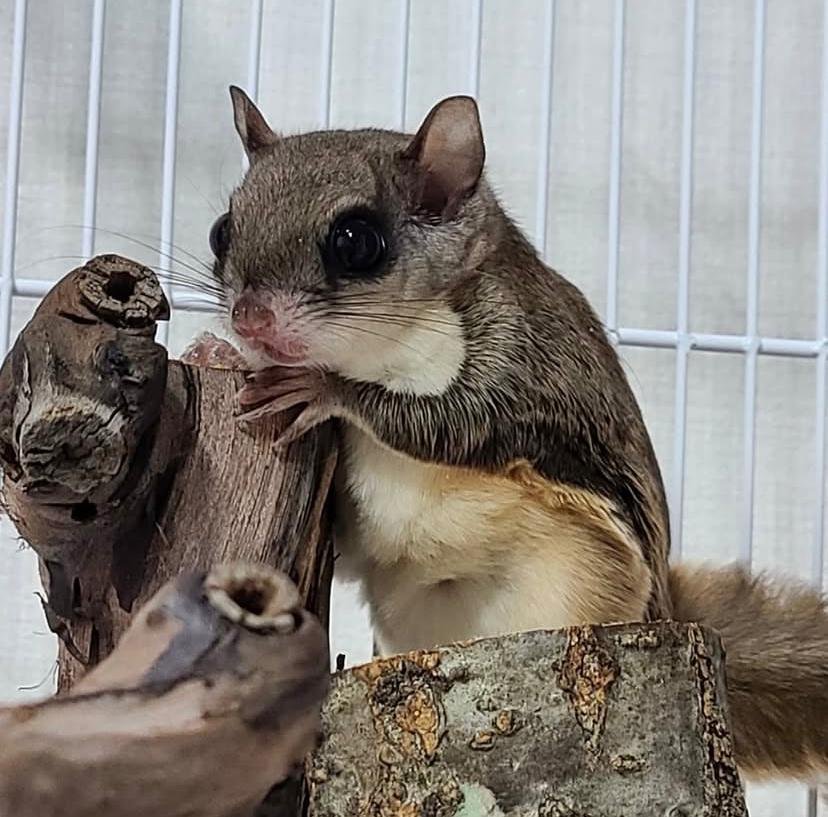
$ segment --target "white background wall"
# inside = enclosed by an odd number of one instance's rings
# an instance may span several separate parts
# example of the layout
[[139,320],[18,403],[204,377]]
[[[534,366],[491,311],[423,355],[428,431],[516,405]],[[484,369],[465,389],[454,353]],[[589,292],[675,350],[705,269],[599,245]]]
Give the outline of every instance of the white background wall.
[[[581,286],[612,326],[739,335],[751,330],[748,280],[752,262],[758,272],[757,333],[766,336],[811,340],[825,336],[825,304],[820,302],[820,181],[828,172],[821,158],[820,106],[826,27],[823,0],[767,0],[763,49],[755,50],[758,0],[697,0],[689,16],[684,0],[627,0],[622,21],[619,0],[487,0],[482,5],[466,0],[335,0],[330,62],[326,59],[330,3],[325,0],[264,0],[258,100],[274,126],[288,133],[323,125],[415,127],[434,101],[449,93],[472,92],[479,96],[489,155],[489,171],[511,212],[556,267]],[[681,520],[682,558],[750,558],[753,565],[820,581],[824,570],[819,534],[825,525],[824,455],[815,442],[826,411],[818,412],[818,363],[814,358],[758,357],[753,505],[744,477],[752,414],[745,414],[745,356],[692,350],[688,357],[686,419],[682,422],[681,356],[671,349],[622,347],[627,370],[638,392],[673,499],[683,478]],[[19,278],[53,281],[74,265],[81,252],[89,70],[94,0],[30,0],[28,8],[15,270]],[[161,230],[162,172],[170,6],[168,0],[108,1],[104,21],[95,251],[119,251],[145,263],[159,264],[159,252],[106,231],[113,230],[156,247]],[[174,223],[176,243],[208,260],[207,231],[241,172],[240,153],[231,120],[227,84],[250,86],[251,25],[258,3],[184,0],[181,32]],[[0,699],[17,700],[49,691],[55,650],[34,597],[38,584],[32,553],[20,548],[6,525],[0,555]],[[366,618],[351,594],[339,588],[333,616],[333,649],[358,662],[371,653]],[[808,796],[804,787],[751,789],[752,815],[806,815]],[[10,87],[14,0],[0,0],[0,89]],[[177,354],[207,318],[177,311],[170,327],[169,348]],[[688,272],[689,325],[679,325],[682,259]],[[9,98],[0,90],[0,153],[7,153]],[[13,326],[19,328],[35,306],[30,298],[14,298]],[[759,232],[751,254],[751,176],[755,185]],[[763,118],[755,120],[757,66],[763,74]],[[620,137],[620,176],[612,172],[613,134]],[[618,273],[617,303],[607,282],[613,267]],[[684,466],[674,436],[686,429]],[[694,46],[691,80],[687,85],[687,42]],[[682,240],[682,224],[690,225],[690,256]],[[8,183],[5,163],[0,169],[0,190]],[[619,219],[611,218],[618,191]],[[692,203],[682,222],[682,201]]]

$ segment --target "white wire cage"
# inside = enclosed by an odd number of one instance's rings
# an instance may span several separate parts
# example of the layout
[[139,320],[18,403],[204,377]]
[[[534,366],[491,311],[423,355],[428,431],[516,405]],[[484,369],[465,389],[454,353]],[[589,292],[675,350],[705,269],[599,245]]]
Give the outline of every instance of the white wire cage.
[[[470,92],[480,100],[493,178],[506,203],[548,261],[582,287],[600,312],[628,367],[656,444],[669,494],[674,558],[742,559],[756,568],[783,570],[820,584],[825,574],[828,311],[828,4],[821,0],[484,0],[313,0],[300,6],[289,1],[153,0],[140,6],[108,0],[4,0],[0,5],[0,78],[9,83],[0,116],[6,123],[2,255],[0,259],[0,351],[4,352],[36,302],[75,260],[107,249],[167,269],[187,264],[177,246],[206,256],[206,233],[227,189],[203,196],[196,184],[233,186],[243,165],[232,131],[225,86],[241,83],[281,131],[370,125],[412,130],[434,101],[449,93]],[[32,636],[42,626],[30,594],[37,587],[32,557],[9,546],[0,555],[0,654],[10,656],[2,696],[37,681],[54,654],[52,640]],[[175,317],[159,331],[173,352],[180,349],[213,308],[201,293],[168,286]],[[371,633],[352,596],[340,594],[334,618],[334,651],[344,648],[352,659],[367,657]],[[751,789],[751,814],[816,815],[817,798],[801,786]]]

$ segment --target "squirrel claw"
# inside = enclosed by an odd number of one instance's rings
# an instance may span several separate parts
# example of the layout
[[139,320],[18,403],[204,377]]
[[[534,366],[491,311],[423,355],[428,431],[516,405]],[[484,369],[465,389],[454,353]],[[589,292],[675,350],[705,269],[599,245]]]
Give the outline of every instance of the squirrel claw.
[[314,428],[331,418],[331,410],[318,406],[307,406],[285,430],[275,442],[274,447],[277,452],[282,452],[291,444],[299,439]]
[[328,418],[331,413],[326,401],[327,388],[325,375],[315,370],[276,366],[254,373],[240,390],[237,397],[239,411],[236,418],[247,423],[269,415],[299,409],[298,413],[279,439],[277,447],[282,448]]

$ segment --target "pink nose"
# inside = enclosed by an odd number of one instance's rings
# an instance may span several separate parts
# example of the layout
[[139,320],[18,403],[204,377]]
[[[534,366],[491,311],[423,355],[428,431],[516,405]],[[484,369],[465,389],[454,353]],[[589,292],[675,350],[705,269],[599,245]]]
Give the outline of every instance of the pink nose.
[[232,328],[243,337],[253,337],[270,328],[274,322],[274,316],[272,310],[262,301],[261,296],[254,292],[246,289],[234,303],[231,314]]

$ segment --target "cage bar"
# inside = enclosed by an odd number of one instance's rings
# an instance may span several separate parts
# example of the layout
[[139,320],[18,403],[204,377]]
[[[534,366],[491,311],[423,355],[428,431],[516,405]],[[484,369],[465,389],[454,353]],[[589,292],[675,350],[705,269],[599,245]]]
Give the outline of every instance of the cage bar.
[[11,323],[11,314],[14,283],[15,246],[16,242],[19,174],[22,120],[23,86],[26,43],[27,0],[15,0],[11,66],[11,78],[9,94],[9,116],[5,194],[4,198],[3,243],[0,259],[0,354],[5,355],[9,347]]
[[[246,92],[253,102],[258,102],[260,78],[261,50],[263,21],[263,0],[251,0],[251,14],[248,53],[248,66]],[[249,167],[249,160],[245,152],[242,152],[242,173],[246,173]]]
[[555,27],[556,19],[556,0],[546,0],[543,30],[545,34],[542,71],[543,81],[540,104],[540,144],[537,176],[538,182],[536,208],[535,245],[542,258],[546,261],[548,211],[549,207],[549,177],[551,162],[551,141],[553,98]]
[[613,29],[612,79],[608,220],[608,247],[607,288],[605,316],[606,325],[611,331],[618,327],[618,287],[620,240],[620,195],[622,152],[624,65],[625,0],[615,0]]
[[[757,355],[801,359],[817,359],[828,351],[828,339],[814,340],[768,337],[757,337]],[[678,333],[674,331],[623,327],[607,333],[614,344],[624,347],[659,349],[676,349],[680,341]],[[750,348],[750,338],[740,335],[689,333],[687,337],[688,350],[732,354],[745,354]],[[173,307],[208,312],[218,309],[217,302],[204,295],[197,293],[184,294],[177,291],[173,293]],[[51,281],[27,278],[17,278],[13,293],[17,297],[38,298],[44,297],[54,285]]]
[[[825,345],[825,340],[806,340],[786,338],[764,337],[749,338],[743,335],[691,333],[687,337],[688,349],[701,351],[746,354],[751,350],[751,346],[755,342],[757,354],[769,356],[800,358],[816,358]],[[632,328],[620,328],[610,333],[614,341],[622,346],[676,349],[680,340],[676,331]]]
[[825,0],[823,14],[823,43],[822,48],[819,200],[817,263],[817,336],[822,342],[817,358],[815,434],[815,462],[816,484],[815,511],[815,532],[812,557],[812,576],[815,584],[821,587],[824,568],[825,529],[826,457],[826,414],[828,410],[828,0]]
[[86,259],[94,256],[98,175],[98,156],[100,125],[101,97],[106,0],[95,0],[93,8],[90,50],[85,157],[82,244],[81,253]]
[[743,562],[750,564],[752,557],[754,500],[755,488],[756,408],[758,349],[759,345],[758,328],[761,222],[762,142],[764,95],[765,0],[756,0],[753,45],[751,143],[750,151],[749,205],[746,328],[747,344],[745,366],[745,390],[743,414],[744,450],[744,466],[743,477],[745,498],[744,519],[744,538],[741,554]]
[[670,508],[671,547],[674,557],[681,558],[683,541],[683,509],[686,449],[688,360],[689,356],[689,282],[691,259],[691,231],[692,223],[694,116],[696,0],[686,0],[685,9],[683,85],[683,102],[681,148],[677,314],[676,380],[675,386],[673,465]]
[[248,54],[247,93],[254,102],[258,102],[260,78],[261,52],[263,23],[263,10],[264,0],[251,0],[250,33]]
[[223,311],[221,304],[215,298],[199,293],[177,291],[173,293],[172,307],[176,309],[209,314],[216,314]]
[[400,76],[399,127],[402,132],[406,132],[406,123],[408,100],[408,83],[409,59],[411,0],[401,0],[400,31]]
[[[817,245],[817,335],[823,342],[817,358],[815,408],[815,498],[814,540],[812,545],[811,562],[812,583],[817,587],[823,586],[825,536],[826,450],[826,414],[828,410],[828,0],[824,0],[823,9],[823,30],[821,84],[820,123],[819,202]],[[819,790],[812,786],[808,792],[808,817],[819,817]]]
[[332,83],[333,73],[335,0],[326,0],[322,16],[322,35],[321,62],[322,70],[319,119],[323,128],[329,128],[331,124],[332,112]]
[[[163,267],[173,251],[175,196],[178,100],[182,15],[182,0],[171,0],[170,5],[167,68],[164,127],[162,176],[162,204],[159,266]],[[161,322],[158,328],[158,342],[166,344],[169,326],[167,322]],[[172,302],[172,286],[164,285],[165,289]]]
[[470,93],[475,99],[479,99],[480,92],[481,72],[482,38],[484,5],[482,0],[472,0],[471,9],[471,42],[470,65]]

